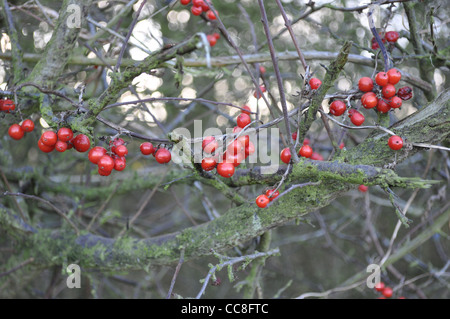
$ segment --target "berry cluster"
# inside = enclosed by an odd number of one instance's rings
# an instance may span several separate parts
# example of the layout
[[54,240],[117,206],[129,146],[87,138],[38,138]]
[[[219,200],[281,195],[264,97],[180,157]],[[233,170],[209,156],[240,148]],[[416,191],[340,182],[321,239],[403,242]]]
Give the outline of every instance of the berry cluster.
[[259,195],[256,199],[256,203],[258,207],[263,208],[264,208],[279,195],[279,191],[274,189],[269,189],[264,193],[266,194]]
[[[399,109],[402,105],[402,101],[410,99],[412,96],[412,89],[408,86],[400,88],[397,93],[395,86],[401,79],[401,73],[397,68],[393,68],[385,72],[378,72],[375,77],[375,84],[372,78],[368,77],[359,78],[358,85],[359,90],[365,93],[360,97],[361,105],[366,109],[375,109],[381,113],[386,113],[393,109]],[[330,105],[330,114],[334,116],[341,116],[346,112],[347,108],[346,104],[340,100],[335,100]],[[353,108],[348,110],[348,115],[351,121],[355,126],[359,126],[363,124],[365,120],[364,114]],[[389,140],[388,144],[391,149],[398,150],[402,148],[403,142],[401,138],[397,136],[392,136]]]
[[[212,10],[211,10],[209,6],[205,1],[201,0],[192,0],[192,1],[191,13],[195,16],[199,16],[203,14],[203,12],[205,16],[208,20],[212,21],[217,19],[216,13]],[[210,35],[207,35],[207,39],[211,47],[215,45],[220,37],[219,33],[214,33]],[[190,4],[191,0],[180,0],[180,3],[185,6]]]
[[[379,299],[391,298],[393,294],[393,290],[392,288],[387,286],[382,282],[381,281],[375,285],[375,289],[377,292],[381,292],[382,296],[379,297]],[[398,298],[401,299],[405,299],[402,297]]]
[[[309,139],[305,138],[302,145],[299,150],[298,155],[302,157],[308,158],[314,160],[323,160],[323,157],[319,154],[313,151],[312,147],[308,144],[310,143]],[[290,162],[291,158],[291,152],[289,147],[285,148],[281,151],[280,156],[281,161],[287,164]],[[292,133],[292,139],[295,141],[297,138],[297,132]]]
[[[380,36],[382,39],[383,44],[387,42],[386,41],[390,43],[394,43],[398,40],[399,36],[399,33],[395,31],[389,31],[385,33],[384,37],[381,37],[381,34]],[[379,49],[379,45],[374,36],[371,41],[371,46],[373,50],[375,50]]]
[[[249,156],[255,152],[254,144],[250,140],[249,135],[241,135],[227,145],[226,150],[221,154],[215,151],[219,149],[219,143],[213,136],[209,136],[203,139],[202,144],[203,153],[206,155],[202,160],[201,166],[204,171],[212,171],[215,167],[218,174],[223,177],[228,178],[234,175],[236,166],[237,167]],[[238,125],[233,128],[233,133],[238,134],[251,123],[250,111],[250,107],[246,105],[242,107],[242,112],[237,116],[236,123]],[[222,161],[219,161],[220,157],[222,157]]]
[[49,153],[55,150],[59,152],[64,152],[72,148],[82,153],[88,151],[91,145],[89,138],[83,134],[79,134],[74,137],[74,133],[71,129],[66,127],[62,127],[56,132],[52,130],[46,131],[43,133],[38,141],[38,146],[41,151],[45,153]]
[[26,132],[30,132],[33,131],[35,126],[33,121],[29,119],[25,119],[20,125],[15,123],[10,126],[8,130],[8,133],[10,137],[16,140],[20,140],[24,135]]
[[98,166],[98,171],[99,175],[104,176],[109,176],[113,170],[119,171],[123,171],[126,167],[126,161],[125,157],[128,153],[128,150],[125,144],[125,141],[121,138],[116,138],[109,143],[110,153],[105,148],[100,146],[96,146],[91,149],[88,154],[88,158],[90,162]]

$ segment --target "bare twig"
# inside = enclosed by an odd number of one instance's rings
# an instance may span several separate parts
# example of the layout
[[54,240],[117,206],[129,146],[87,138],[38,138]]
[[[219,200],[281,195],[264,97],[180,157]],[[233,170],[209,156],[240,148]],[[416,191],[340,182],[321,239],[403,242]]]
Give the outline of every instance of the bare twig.
[[30,257],[30,258],[24,261],[18,265],[14,267],[7,271],[0,273],[0,278],[8,275],[16,271],[33,262],[34,262],[34,257]]
[[279,248],[275,248],[266,252],[259,252],[249,255],[242,256],[233,258],[231,257],[221,258],[227,260],[211,268],[204,280],[202,287],[199,293],[197,294],[196,299],[200,299],[204,292],[208,284],[210,279],[218,269],[220,269],[226,266],[234,265],[235,264],[241,262],[253,260],[257,258],[265,257],[266,258],[280,253]]
[[184,261],[184,257],[185,249],[183,248],[182,247],[180,255],[180,259],[178,263],[174,274],[172,278],[171,284],[168,292],[167,295],[166,299],[170,299],[176,279],[183,263]]
[[40,197],[33,195],[31,195],[20,193],[3,192],[3,196],[17,196],[36,200],[44,203],[51,207],[55,212],[68,222],[70,226],[74,229],[77,235],[79,235],[79,230],[75,224],[70,220],[66,214],[57,207],[50,202]]

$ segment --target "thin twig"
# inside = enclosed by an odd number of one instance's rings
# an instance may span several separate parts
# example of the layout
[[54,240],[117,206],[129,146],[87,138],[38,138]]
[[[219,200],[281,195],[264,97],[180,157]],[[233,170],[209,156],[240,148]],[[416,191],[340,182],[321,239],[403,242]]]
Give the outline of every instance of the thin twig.
[[50,202],[40,197],[33,195],[31,195],[20,193],[3,192],[3,196],[17,196],[32,199],[43,202],[55,210],[56,213],[65,219],[74,230],[75,230],[77,235],[79,235],[79,230],[75,224],[70,220],[66,214],[57,207]]
[[128,43],[129,40],[136,24],[141,11],[143,7],[146,3],[148,1],[144,0],[141,4],[138,10],[136,11],[135,16],[130,26],[129,25],[129,30],[127,35],[123,42],[122,46],[117,63],[114,69],[116,73],[121,65],[121,62],[125,51],[127,47]]
[[34,257],[30,257],[30,258],[26,260],[18,265],[7,271],[0,273],[0,278],[8,275],[33,262],[34,262]]
[[258,2],[260,9],[264,31],[266,35],[268,42],[269,49],[274,67],[274,71],[276,76],[280,97],[280,101],[282,106],[283,115],[285,123],[287,138],[291,154],[291,158],[295,164],[299,161],[299,159],[295,150],[291,132],[289,120],[285,94],[284,89],[283,82],[278,64],[278,61],[270,32],[267,18],[267,14],[262,0],[258,0]]
[[222,268],[226,266],[233,265],[240,262],[252,260],[262,257],[268,257],[279,254],[280,253],[279,248],[275,248],[266,252],[259,252],[249,255],[242,256],[233,258],[229,257],[224,259],[228,259],[228,260],[212,267],[205,278],[201,289],[199,293],[197,294],[196,299],[200,299],[202,295],[203,295],[206,288],[212,275],[215,273],[218,268]]
[[179,261],[175,270],[175,272],[172,278],[171,284],[167,295],[166,299],[170,299],[176,279],[183,263],[184,261],[184,257],[185,249],[183,248],[181,248],[181,252]]

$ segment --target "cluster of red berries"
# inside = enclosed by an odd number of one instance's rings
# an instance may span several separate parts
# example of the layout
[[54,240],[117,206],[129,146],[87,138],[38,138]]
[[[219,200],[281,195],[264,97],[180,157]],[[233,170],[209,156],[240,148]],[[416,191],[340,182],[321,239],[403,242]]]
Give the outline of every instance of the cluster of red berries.
[[[399,36],[399,33],[395,31],[389,31],[385,33],[384,37],[382,37],[382,42],[385,43],[386,43],[386,41],[390,43],[394,43],[398,40]],[[371,41],[371,46],[373,50],[375,50],[379,49],[379,45],[374,36]]]
[[[305,138],[302,145],[299,150],[298,155],[302,157],[308,158],[314,160],[323,160],[323,157],[318,153],[314,152],[312,148],[309,144],[310,143],[309,139]],[[285,148],[281,151],[280,156],[281,161],[287,164],[290,162],[291,158],[291,152],[289,147]],[[295,141],[297,138],[297,132],[293,132],[295,133],[292,133],[292,139]]]
[[[202,144],[203,153],[206,155],[202,160],[201,166],[204,171],[212,171],[215,167],[218,174],[223,177],[228,178],[234,175],[236,167],[240,165],[246,158],[255,152],[254,144],[250,140],[249,135],[241,135],[227,145],[226,150],[221,154],[215,154],[219,147],[219,143],[213,136],[209,136],[203,139]],[[242,108],[242,112],[238,115],[236,121],[237,125],[233,129],[233,133],[236,134],[240,132],[251,123],[250,111],[250,107],[245,104]],[[222,161],[219,160],[221,155]]]
[[125,144],[125,141],[121,138],[116,138],[110,142],[110,153],[105,148],[100,146],[96,146],[91,149],[88,154],[88,158],[90,162],[98,166],[98,171],[99,175],[104,176],[109,176],[113,170],[119,171],[123,171],[126,167],[126,161],[125,157],[128,153],[128,150]]
[[140,150],[143,155],[153,155],[158,163],[163,164],[170,162],[171,158],[171,153],[168,149],[160,147],[161,148],[155,148],[152,143],[148,142],[145,142],[140,145]]
[[62,127],[56,132],[52,130],[46,131],[43,133],[38,141],[38,146],[41,151],[45,153],[49,153],[55,150],[61,153],[73,148],[78,151],[82,153],[88,151],[91,145],[88,137],[83,134],[79,134],[74,137],[74,133],[71,129],[66,127]]
[[[409,87],[402,87],[397,92],[395,86],[401,79],[401,73],[397,68],[393,68],[385,72],[378,72],[375,77],[375,84],[371,77],[361,77],[358,82],[358,89],[364,93],[361,98],[361,104],[366,109],[371,109],[376,108],[377,111],[381,113],[386,113],[390,110],[400,108],[403,100],[409,100],[412,96],[412,89]],[[340,100],[335,100],[330,105],[330,114],[337,116],[343,115],[347,109],[346,104]],[[348,115],[351,121],[355,126],[359,126],[363,124],[365,120],[364,114],[355,109],[348,110]],[[401,149],[403,145],[403,142],[401,138],[397,136],[392,136],[389,140],[388,144],[391,149],[396,150]]]
[[[217,19],[216,14],[213,10],[211,10],[209,6],[205,1],[201,0],[192,0],[192,2],[191,13],[195,16],[199,16],[203,13],[205,13],[206,18],[212,21]],[[215,45],[220,36],[218,33],[214,33],[210,35],[207,35],[207,39],[211,47]],[[189,5],[191,2],[191,0],[180,0],[181,5]]]
[[[392,288],[387,286],[382,282],[381,281],[375,285],[375,289],[377,292],[381,292],[382,296],[379,297],[379,299],[391,298],[393,294],[393,290]],[[404,297],[400,297],[399,299],[404,299]]]
[[35,126],[33,121],[29,119],[25,119],[20,125],[15,123],[10,126],[8,130],[8,133],[10,137],[16,140],[20,140],[24,135],[26,132],[30,132],[33,131]]
[[260,195],[256,198],[256,203],[258,207],[263,208],[264,208],[279,195],[279,191],[274,189],[268,189],[264,194]]

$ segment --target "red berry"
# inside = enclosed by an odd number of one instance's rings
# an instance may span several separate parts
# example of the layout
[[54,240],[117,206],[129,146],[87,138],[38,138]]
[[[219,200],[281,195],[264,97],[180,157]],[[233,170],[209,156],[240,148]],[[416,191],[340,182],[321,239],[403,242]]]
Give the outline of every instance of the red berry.
[[248,147],[250,140],[249,135],[244,135],[237,138],[237,140],[245,147],[243,148]]
[[364,108],[369,109],[370,109],[376,106],[378,102],[378,98],[376,96],[373,92],[367,92],[362,96],[361,101]]
[[206,14],[208,18],[208,19],[212,20],[216,20],[217,18],[215,14],[212,10],[208,10]]
[[128,150],[126,146],[124,145],[120,145],[116,147],[115,146],[115,150],[114,153],[120,157],[126,156],[128,154]]
[[365,117],[359,112],[355,110],[355,111],[350,114],[349,112],[349,116],[351,120],[351,121],[355,126],[359,126],[362,125],[365,119]]
[[193,1],[193,6],[202,6],[204,5],[204,1],[202,0],[193,0],[192,3]]
[[60,140],[58,140],[55,145],[55,149],[59,152],[63,152],[67,150],[68,146],[69,145],[65,142]]
[[213,36],[215,35],[207,35],[207,39],[211,47],[215,46],[216,42],[217,44],[217,39]]
[[214,152],[217,148],[218,147],[218,143],[213,136],[207,136],[202,142],[202,148],[204,152],[210,154]]
[[219,33],[213,33],[213,35],[217,40],[221,38],[219,37],[221,37]]
[[191,11],[193,15],[198,16],[203,12],[203,10],[201,6],[192,6]]
[[165,164],[171,161],[171,155],[170,151],[164,148],[159,148],[154,155],[157,162],[161,164]]
[[100,169],[103,171],[112,171],[114,168],[115,164],[114,160],[111,156],[107,155],[103,155],[98,161],[97,166],[98,164],[99,169]]
[[190,0],[180,0],[180,3],[183,5],[187,5],[192,1]]
[[30,132],[34,130],[35,125],[33,121],[29,119],[25,119],[21,125],[22,129],[26,132]]
[[231,153],[233,155],[237,154],[244,151],[245,146],[237,139],[236,139],[227,146],[227,152]]
[[69,142],[73,137],[73,131],[69,128],[63,127],[59,129],[57,135],[58,139],[64,142]]
[[367,92],[372,91],[374,86],[373,81],[371,78],[367,77],[363,77],[359,79],[358,86],[360,91]]
[[394,85],[390,84],[388,84],[382,88],[382,93],[383,97],[384,97],[388,99],[394,96],[396,92]]
[[43,133],[41,137],[42,143],[48,146],[53,146],[56,144],[57,140],[57,134],[53,131],[47,131]]
[[384,86],[388,84],[388,82],[389,78],[387,73],[385,72],[378,72],[375,78],[376,83],[380,86]]
[[286,148],[281,151],[280,156],[281,161],[282,161],[287,164],[290,162],[291,158],[291,153],[289,148]]
[[244,128],[251,123],[251,119],[249,115],[245,113],[241,113],[237,118],[237,126],[243,128]]
[[94,164],[98,164],[99,159],[105,155],[107,154],[107,150],[104,148],[100,146],[95,146],[89,151],[88,156],[89,161]]
[[[254,97],[258,99],[262,97],[261,96],[259,92],[257,91],[254,92]],[[260,89],[262,93],[266,92],[266,90],[265,86],[260,86]]]
[[263,66],[261,64],[259,68],[260,74],[265,74],[266,72],[266,68]]
[[21,140],[19,139],[23,138],[25,132],[19,124],[13,124],[9,127],[8,132],[9,136],[14,139],[17,140]]
[[114,154],[115,152],[115,148],[120,145],[124,145],[125,143],[125,141],[121,138],[116,138],[112,141],[110,141],[111,150]]
[[244,151],[240,151],[234,154],[230,152],[226,151],[224,155],[224,161],[228,163],[232,163],[235,167],[239,166],[245,159],[245,153]]
[[9,99],[5,99],[7,100],[3,100],[2,108],[1,110],[7,113],[11,113],[9,112],[14,111],[16,106],[15,105],[14,101],[13,101]]
[[251,114],[251,110],[250,106],[246,105],[245,104],[242,108],[241,112],[249,115]]
[[53,151],[55,147],[53,144],[53,146],[49,146],[44,144],[40,138],[38,141],[38,145],[39,149],[43,152],[48,153]]
[[316,152],[313,152],[313,153],[310,158],[312,160],[316,160],[323,161],[324,159],[322,155]]
[[274,191],[274,189],[271,189],[267,190],[265,194],[269,199],[271,201],[273,201],[277,196],[278,198],[279,192],[280,191]]
[[255,152],[255,147],[254,145],[250,140],[248,146],[246,146],[244,152],[245,158],[246,158],[251,155]]
[[256,203],[258,207],[263,208],[265,208],[268,204],[270,201],[270,200],[267,196],[263,194],[264,195],[259,195],[256,199]]
[[385,289],[385,285],[384,283],[380,281],[380,282],[377,283],[374,288],[375,288],[375,290],[380,292],[383,291],[384,287]]
[[205,157],[202,161],[201,165],[202,169],[206,171],[210,171],[214,169],[215,168],[217,164],[216,160],[212,157]]
[[364,193],[367,192],[368,188],[368,186],[362,185],[360,185],[358,189],[359,189],[359,191]]
[[298,155],[303,156],[301,157],[309,158],[311,157],[313,152],[312,148],[308,145],[303,145],[300,149]]
[[108,171],[107,170],[103,170],[100,168],[98,168],[98,171],[99,175],[104,176],[109,176],[111,174],[112,170]]
[[310,87],[314,90],[318,89],[321,85],[322,84],[321,80],[320,80],[316,78],[311,78],[309,82]]
[[386,31],[385,38],[387,41],[392,43],[397,41],[399,37],[399,33],[395,31],[388,31],[387,33]]
[[126,167],[126,161],[125,157],[118,157],[114,159],[114,169],[117,171],[123,171]]
[[387,102],[382,99],[379,99],[377,105],[377,111],[381,112],[382,113],[387,113],[391,108],[391,106]]
[[382,291],[383,296],[387,298],[388,298],[392,297],[393,293],[393,292],[392,288],[388,287],[385,287]]
[[389,102],[390,107],[393,108],[400,108],[402,105],[402,100],[401,98],[397,96],[393,96]]
[[394,85],[398,83],[401,79],[401,72],[397,69],[393,68],[393,69],[388,70],[387,74],[389,79],[388,81],[389,83]]
[[236,125],[233,129],[233,134],[235,134],[241,132],[243,129],[241,127],[237,126]]
[[235,171],[235,167],[233,164],[233,163],[226,162],[222,162],[217,165],[217,173],[221,176],[226,178],[230,178],[234,173]]
[[145,142],[140,145],[140,150],[143,155],[150,155],[154,153],[155,152],[155,148],[153,147],[152,143],[148,142]]
[[201,4],[203,12],[206,12],[210,10],[209,6],[204,0],[202,4]]
[[340,149],[343,149],[345,146],[346,145],[342,142],[339,146]]
[[412,96],[412,91],[411,87],[407,86],[400,88],[397,92],[397,96],[399,97],[403,100],[409,100]]
[[88,151],[91,145],[90,142],[89,138],[85,135],[83,134],[78,134],[72,141],[73,147],[79,152],[84,152]]
[[393,150],[400,150],[403,146],[403,141],[401,137],[396,135],[394,135],[390,137],[388,141],[388,146]]
[[330,113],[335,116],[340,116],[345,113],[346,109],[346,105],[343,101],[337,100],[335,101],[333,101],[330,106]]
[[303,145],[309,145],[310,144],[310,140],[307,138],[305,138],[303,142]]
[[296,141],[297,137],[297,132],[293,132],[295,133],[292,133],[292,136],[291,134],[293,141]]

